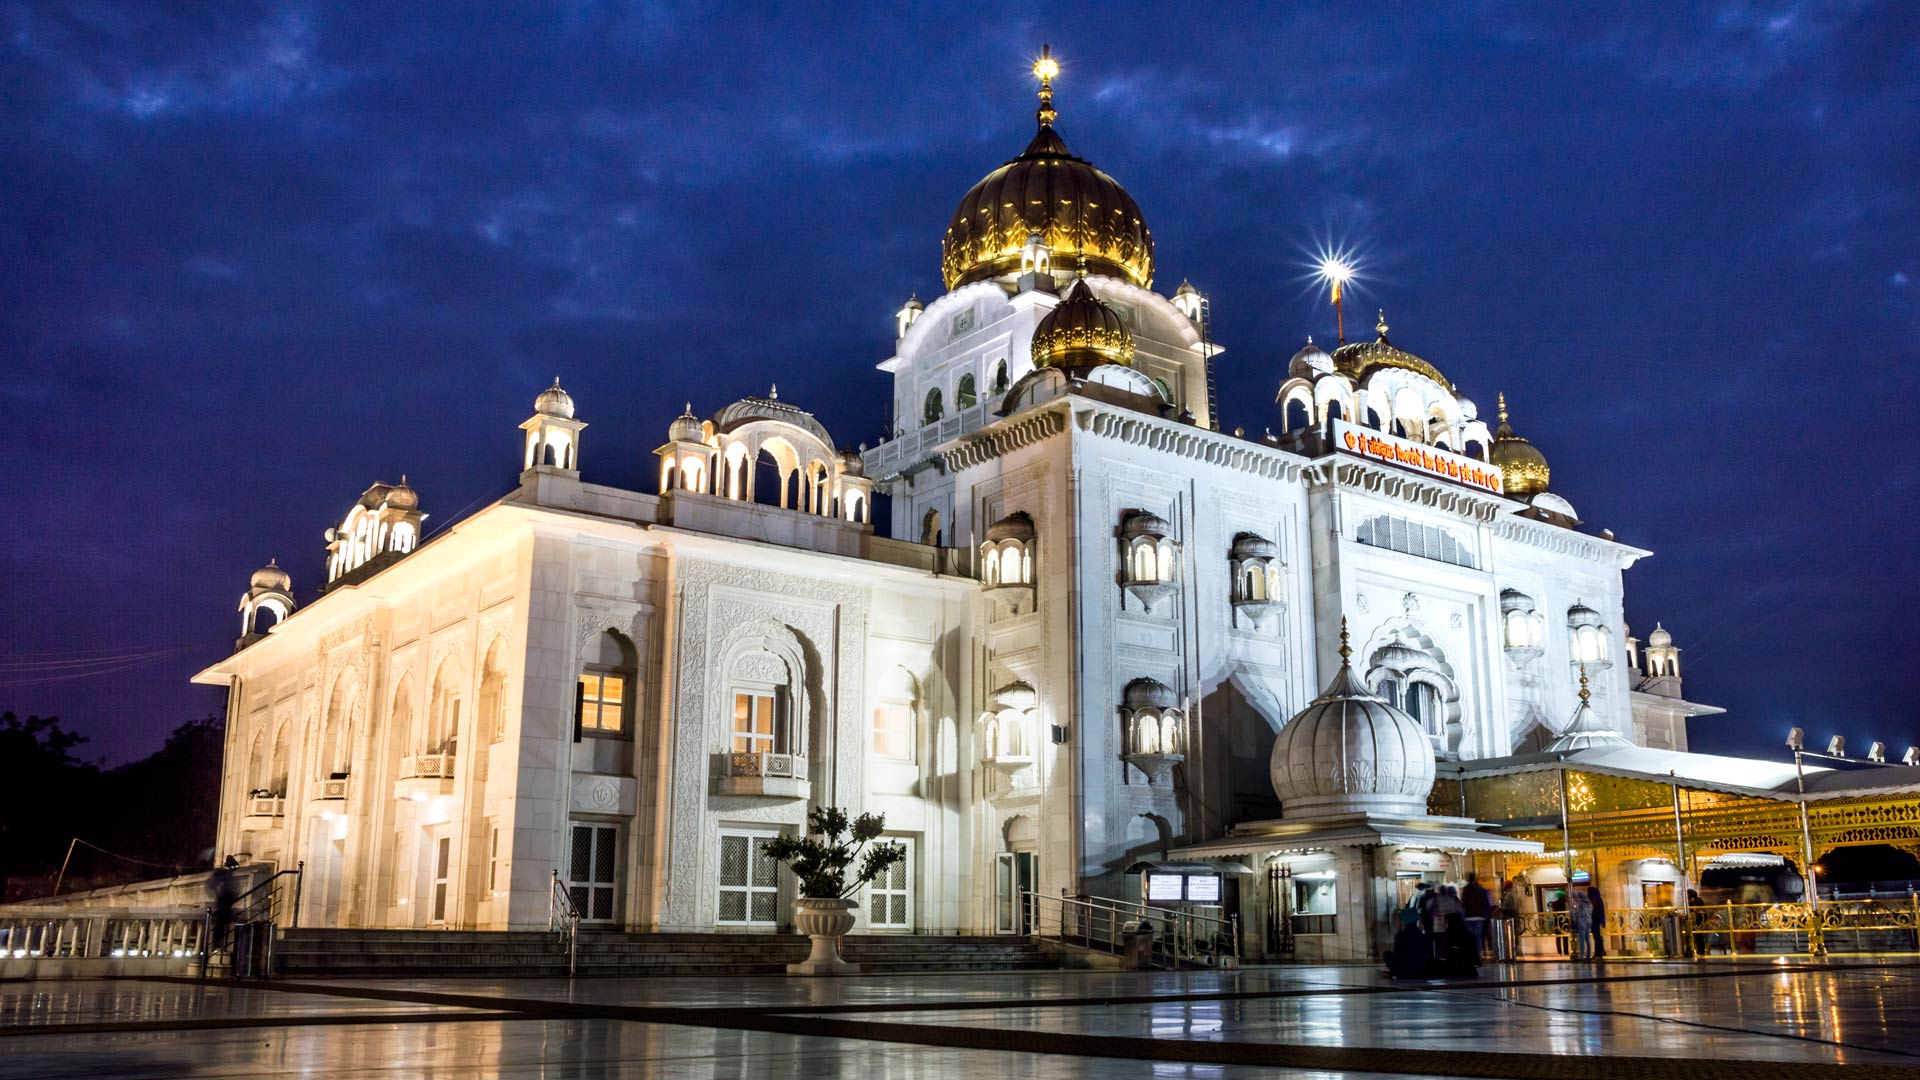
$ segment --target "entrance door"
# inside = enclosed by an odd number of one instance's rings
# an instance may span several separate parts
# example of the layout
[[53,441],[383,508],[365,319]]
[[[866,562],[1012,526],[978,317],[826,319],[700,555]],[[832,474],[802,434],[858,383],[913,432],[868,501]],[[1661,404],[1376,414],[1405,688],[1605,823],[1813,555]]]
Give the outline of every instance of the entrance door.
[[618,827],[613,825],[579,824],[572,824],[568,884],[569,894],[583,922],[610,923],[616,920],[618,881]]
[[1037,881],[1037,855],[1025,852],[998,852],[996,856],[996,933],[1025,935],[1031,932],[1030,915],[1022,895],[1033,890]]
[[434,839],[431,858],[433,871],[430,907],[430,923],[443,926],[446,921],[449,885],[450,846],[451,837],[443,835]]
[[775,832],[745,831],[722,831],[720,836],[718,896],[716,924],[774,928],[778,922],[778,863],[764,854],[761,848],[761,841],[778,836]]
[[910,931],[912,927],[912,904],[911,885],[915,854],[913,839],[906,837],[891,837],[883,840],[900,846],[907,856],[892,866],[869,886],[868,911],[869,928],[879,930]]

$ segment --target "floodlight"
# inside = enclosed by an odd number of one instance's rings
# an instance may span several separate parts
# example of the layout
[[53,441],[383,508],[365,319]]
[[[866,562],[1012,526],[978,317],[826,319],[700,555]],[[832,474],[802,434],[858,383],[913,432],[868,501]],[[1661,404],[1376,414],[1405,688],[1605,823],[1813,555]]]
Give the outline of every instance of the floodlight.
[[1804,750],[1804,730],[1800,727],[1791,727],[1788,733],[1785,745],[1790,749],[1797,751]]
[[1842,758],[1846,757],[1846,746],[1844,736],[1836,735],[1830,739],[1826,753],[1831,756]]
[[1866,758],[1871,762],[1878,763],[1884,763],[1886,758],[1886,744],[1882,741],[1874,741],[1870,747]]

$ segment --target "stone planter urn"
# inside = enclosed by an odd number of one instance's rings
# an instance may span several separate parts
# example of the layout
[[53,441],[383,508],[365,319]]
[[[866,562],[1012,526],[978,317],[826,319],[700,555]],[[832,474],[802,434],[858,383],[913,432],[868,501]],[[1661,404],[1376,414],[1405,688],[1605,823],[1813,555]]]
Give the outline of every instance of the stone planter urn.
[[840,954],[840,940],[855,924],[854,910],[859,904],[850,899],[800,897],[794,901],[795,929],[811,938],[811,951],[806,960],[786,966],[788,974],[801,975],[842,975],[859,973],[859,966],[845,961]]

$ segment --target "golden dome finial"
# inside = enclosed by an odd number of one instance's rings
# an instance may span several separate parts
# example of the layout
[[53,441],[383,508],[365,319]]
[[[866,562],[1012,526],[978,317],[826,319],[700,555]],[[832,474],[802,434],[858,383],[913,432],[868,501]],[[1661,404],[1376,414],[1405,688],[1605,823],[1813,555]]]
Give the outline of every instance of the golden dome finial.
[[1376,326],[1376,331],[1381,339],[1385,339],[1389,328],[1384,316],[1384,309],[1378,310],[1378,320]]
[[1044,44],[1041,56],[1032,67],[1033,74],[1040,80],[1039,97],[1040,105],[1036,115],[1040,125],[1050,126],[1058,116],[1053,106],[1053,93],[1050,81],[1059,74],[1059,64],[1050,56],[1050,45]]
[[1504,425],[1508,420],[1508,411],[1504,396],[1504,392],[1497,393],[1497,412],[1498,418]]
[[1591,697],[1585,663],[1581,663],[1580,668],[1579,684],[1580,688],[1578,694],[1583,708],[1588,707]]
[[1349,666],[1352,653],[1349,641],[1349,634],[1346,617],[1344,615],[1341,620],[1340,639],[1341,643],[1338,652],[1342,660],[1343,667]]

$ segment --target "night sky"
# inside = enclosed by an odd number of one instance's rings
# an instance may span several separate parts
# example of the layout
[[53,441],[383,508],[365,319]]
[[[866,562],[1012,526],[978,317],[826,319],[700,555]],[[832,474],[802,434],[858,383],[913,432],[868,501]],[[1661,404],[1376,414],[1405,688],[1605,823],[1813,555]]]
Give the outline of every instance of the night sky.
[[1140,6],[902,7],[867,17],[846,4],[797,5],[781,18],[743,19],[740,8],[444,5],[388,15],[389,5],[0,3],[0,359],[11,449],[0,529],[0,709],[63,715],[110,761],[150,752],[175,725],[222,708],[223,693],[186,680],[231,647],[248,573],[277,555],[305,601],[323,574],[323,536],[370,481],[409,478],[438,527],[510,489],[533,396],[557,373],[579,403],[586,479],[654,490],[652,451],[687,398],[702,415],[774,383],[850,447],[885,429],[893,313],[910,292],[939,295],[939,239],[961,194],[1032,136],[1032,59],[1046,40],[1060,61],[1059,126],[1069,145],[1127,185],[1153,229],[1162,292],[1187,278],[1212,295],[1226,426],[1278,427],[1272,397],[1304,335],[1332,338],[1332,311],[1304,278],[1312,250],[1329,239],[1359,248],[1364,274],[1347,305],[1351,331],[1384,306],[1395,343],[1429,358],[1489,415],[1498,389],[1590,526],[1657,553],[1627,573],[1629,622],[1641,637],[1661,618],[1682,646],[1688,696],[1732,711],[1692,725],[1695,749],[1777,755],[1787,725],[1901,747],[1920,740],[1915,534],[1920,478],[1920,21],[1909,4],[1665,5],[1582,16],[1533,5],[1498,10]]

